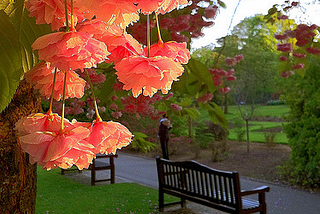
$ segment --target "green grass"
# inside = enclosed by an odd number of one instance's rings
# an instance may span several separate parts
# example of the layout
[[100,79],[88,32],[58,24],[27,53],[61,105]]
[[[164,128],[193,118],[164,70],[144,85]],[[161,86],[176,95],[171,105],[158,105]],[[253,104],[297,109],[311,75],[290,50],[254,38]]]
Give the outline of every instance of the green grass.
[[[259,142],[266,143],[264,132],[261,127],[264,129],[269,128],[282,127],[284,123],[282,122],[269,122],[249,121],[249,134],[250,142]],[[283,118],[290,111],[289,107],[282,105],[265,105],[263,106],[259,106],[254,109],[253,117],[274,117]],[[226,117],[230,124],[236,118],[241,118],[239,108],[238,106],[228,106],[228,114],[226,114]],[[280,132],[276,134],[275,143],[286,144],[289,142],[284,132]],[[229,140],[237,141],[236,132],[234,129],[230,129]],[[201,113],[200,121],[205,121],[209,120],[208,113],[204,111],[200,111]],[[246,134],[244,137],[244,141],[246,141]],[[260,129],[262,131],[256,131]]]
[[[249,134],[250,142],[260,142],[264,143],[266,142],[265,137],[263,130],[263,129],[270,128],[282,127],[284,123],[280,122],[269,122],[249,121]],[[277,134],[276,132],[275,143],[286,144],[288,143],[288,140],[285,133],[283,132],[278,132]],[[230,129],[229,140],[231,140],[236,141],[237,139],[236,131],[234,129]],[[245,142],[246,140],[246,135],[245,133],[244,140]],[[245,130],[245,126],[243,129]]]
[[[267,116],[272,117],[276,117],[283,118],[289,112],[290,108],[284,105],[262,105],[255,108],[253,116],[260,116],[265,117]],[[238,106],[228,106],[228,113],[226,116],[228,120],[231,120],[237,117],[240,117],[240,113],[239,108]]]
[[[60,170],[56,169],[49,171],[43,170],[38,166],[37,196],[36,207],[36,213],[39,214],[49,213],[60,214],[75,214],[89,213],[93,214],[122,213],[158,213],[156,208],[158,203],[158,190],[133,183],[121,183],[109,185],[89,186],[81,184],[60,175]],[[175,201],[175,197],[165,196],[165,201]]]

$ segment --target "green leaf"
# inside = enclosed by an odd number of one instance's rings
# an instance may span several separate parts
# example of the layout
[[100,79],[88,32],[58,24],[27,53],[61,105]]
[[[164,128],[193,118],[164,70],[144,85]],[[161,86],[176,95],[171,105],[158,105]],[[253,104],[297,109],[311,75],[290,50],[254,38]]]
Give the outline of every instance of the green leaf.
[[38,59],[36,54],[32,50],[31,46],[36,39],[41,36],[50,32],[51,31],[49,25],[37,25],[34,18],[29,17],[29,13],[24,6],[24,0],[16,0],[14,3],[7,7],[5,12],[8,14],[12,22],[19,37],[19,40],[23,48],[21,53],[22,55],[22,60],[24,72],[26,72],[31,69],[34,65],[38,63]]
[[148,137],[148,136],[143,133],[139,132],[135,132],[133,133],[134,137],[132,143],[132,147],[135,148],[139,149],[144,152],[146,153],[146,152],[150,151],[156,147],[157,146],[153,143],[146,140],[144,139]]
[[193,108],[184,108],[183,110],[184,112],[182,113],[186,113],[191,119],[195,120],[199,118],[200,117],[200,113],[197,109]]
[[209,114],[209,116],[212,122],[216,124],[220,124],[223,128],[229,129],[228,122],[226,118],[226,116],[221,108],[216,104],[211,102],[212,103],[204,103],[206,104],[199,103],[199,107],[200,107],[206,110]]
[[14,95],[19,84],[20,79],[23,74],[22,62],[21,54],[22,48],[19,39],[18,35],[15,30],[13,25],[6,13],[2,9],[0,12],[0,111],[1,113],[10,102]]
[[190,73],[194,75],[194,77],[207,86],[209,91],[212,93],[216,91],[216,87],[213,84],[212,76],[209,71],[207,67],[204,64],[197,60],[191,58],[189,61],[188,65],[187,63],[187,68],[189,69]]
[[220,0],[218,0],[218,4],[223,8],[226,9],[226,4]]

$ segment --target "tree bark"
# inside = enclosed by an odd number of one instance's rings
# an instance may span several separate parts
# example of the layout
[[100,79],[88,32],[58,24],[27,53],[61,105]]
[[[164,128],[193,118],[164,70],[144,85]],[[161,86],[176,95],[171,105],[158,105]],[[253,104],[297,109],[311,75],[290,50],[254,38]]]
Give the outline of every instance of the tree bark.
[[29,156],[23,152],[20,145],[17,140],[17,136],[15,130],[14,131],[15,123],[21,118],[29,115],[32,113],[40,112],[41,108],[41,99],[34,92],[32,86],[23,81],[21,81],[19,86],[13,99],[9,105],[0,115],[0,196],[0,214],[13,214],[24,213],[31,214],[35,213],[36,193],[36,182],[37,178],[36,169],[36,164],[31,164],[29,161]]

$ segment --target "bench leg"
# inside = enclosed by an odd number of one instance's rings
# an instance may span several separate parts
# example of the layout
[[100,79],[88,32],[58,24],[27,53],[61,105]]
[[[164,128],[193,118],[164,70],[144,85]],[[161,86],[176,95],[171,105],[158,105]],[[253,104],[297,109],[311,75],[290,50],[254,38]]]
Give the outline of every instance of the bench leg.
[[95,186],[96,174],[94,169],[91,169],[91,186]]
[[115,168],[114,161],[113,157],[110,157],[111,172],[111,184],[114,184],[115,182]]
[[262,207],[262,211],[260,211],[260,214],[267,214],[266,205],[265,200],[266,202],[265,192],[261,192],[263,193],[259,193],[259,203],[260,203]]
[[164,194],[159,187],[159,211],[162,212],[164,211]]
[[182,198],[181,199],[181,206],[182,208],[186,208],[186,200]]

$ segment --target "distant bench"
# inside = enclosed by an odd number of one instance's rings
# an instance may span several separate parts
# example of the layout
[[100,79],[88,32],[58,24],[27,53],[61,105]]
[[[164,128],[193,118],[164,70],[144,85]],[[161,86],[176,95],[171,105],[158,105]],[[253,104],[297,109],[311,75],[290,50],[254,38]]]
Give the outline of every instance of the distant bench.
[[[115,169],[114,158],[117,158],[118,156],[117,154],[113,155],[114,154],[105,155],[107,154],[97,154],[95,160],[94,158],[88,169],[91,171],[91,185],[94,186],[96,182],[110,181],[112,185],[113,184],[115,183]],[[96,172],[96,171],[100,171],[102,170],[110,170],[110,177],[105,179],[97,179]],[[80,174],[81,171],[76,168],[71,168],[73,169],[61,169],[61,174],[63,175],[68,171],[78,170]],[[108,158],[108,162],[107,160]]]
[[[194,161],[175,162],[157,157],[157,165],[159,185],[159,208],[160,212],[163,212],[164,206],[176,204],[180,203],[183,208],[187,200],[229,213],[256,213],[254,212],[266,213],[265,193],[270,191],[270,187],[264,186],[251,190],[242,191],[240,188],[240,183],[239,174],[236,172],[231,172],[216,170]],[[168,203],[164,204],[164,193],[172,195],[181,198],[181,201]],[[252,195],[254,194],[258,195],[257,200],[245,197],[244,196]]]

